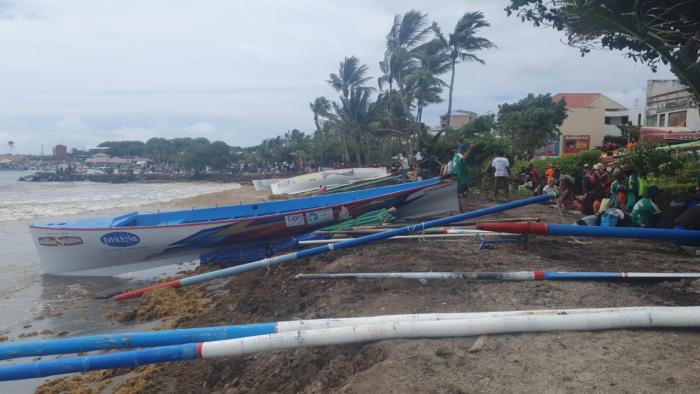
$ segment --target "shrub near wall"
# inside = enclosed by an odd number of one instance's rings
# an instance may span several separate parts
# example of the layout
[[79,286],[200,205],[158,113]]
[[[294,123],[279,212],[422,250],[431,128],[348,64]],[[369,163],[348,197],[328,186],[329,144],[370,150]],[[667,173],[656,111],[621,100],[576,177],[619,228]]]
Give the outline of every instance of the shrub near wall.
[[537,169],[539,180],[541,180],[549,164],[551,164],[560,168],[560,173],[570,175],[576,179],[576,187],[578,188],[579,183],[578,181],[583,171],[584,165],[587,164],[591,167],[600,161],[601,155],[601,151],[597,150],[593,150],[565,156],[546,159],[527,161],[520,160],[515,163],[514,172],[516,176],[521,167],[528,168],[531,163]]

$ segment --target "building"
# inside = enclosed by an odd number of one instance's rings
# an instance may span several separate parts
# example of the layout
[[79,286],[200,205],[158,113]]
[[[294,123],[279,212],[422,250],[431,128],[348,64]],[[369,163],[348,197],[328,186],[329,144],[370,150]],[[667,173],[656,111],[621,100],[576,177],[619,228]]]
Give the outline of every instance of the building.
[[571,154],[592,149],[603,145],[604,135],[621,135],[618,126],[629,122],[629,112],[627,108],[600,93],[558,93],[551,98],[555,101],[566,100],[567,117],[560,128],[562,134],[558,142],[562,150],[555,155]]
[[[450,127],[454,129],[458,129],[467,124],[472,123],[478,115],[477,113],[470,111],[457,110],[452,113],[450,117]],[[447,128],[447,119],[446,115],[440,116],[440,125],[442,129]]]
[[647,93],[645,114],[646,118],[645,126],[650,127],[665,127],[678,128],[682,130],[700,131],[700,114],[698,104],[694,102],[692,94],[688,90],[686,86],[682,84],[677,80],[649,80],[647,83]]
[[67,161],[68,159],[68,155],[67,148],[64,144],[59,144],[53,147],[53,155],[55,160],[60,161]]

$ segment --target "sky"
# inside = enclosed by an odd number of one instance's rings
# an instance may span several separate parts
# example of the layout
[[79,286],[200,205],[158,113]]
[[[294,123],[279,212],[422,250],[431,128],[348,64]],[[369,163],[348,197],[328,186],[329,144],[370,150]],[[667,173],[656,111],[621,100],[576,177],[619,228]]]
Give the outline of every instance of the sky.
[[[296,0],[292,1],[182,0],[0,0],[0,153],[9,150],[7,140],[15,140],[15,153],[40,154],[43,145],[47,155],[55,144],[62,143],[71,148],[90,148],[105,140],[189,137],[204,137],[237,146],[250,146],[295,128],[309,132],[315,128],[308,103],[318,96],[338,98],[326,81],[344,57],[354,55],[369,66],[370,76],[377,78],[385,46],[385,37],[396,15],[414,8],[426,13],[448,33],[464,12],[481,10],[492,26],[480,32],[499,47],[479,54],[487,64],[467,63],[457,65],[453,109],[496,113],[499,104],[518,100],[529,93],[602,92],[630,109],[645,101],[646,80],[674,78],[665,66],[657,72],[623,57],[621,52],[596,51],[582,58],[577,49],[565,46],[563,33],[542,27],[536,28],[504,13],[507,1],[493,0],[394,0],[374,1]],[[447,102],[426,107],[423,120],[430,125],[437,125],[439,115],[446,112]]]

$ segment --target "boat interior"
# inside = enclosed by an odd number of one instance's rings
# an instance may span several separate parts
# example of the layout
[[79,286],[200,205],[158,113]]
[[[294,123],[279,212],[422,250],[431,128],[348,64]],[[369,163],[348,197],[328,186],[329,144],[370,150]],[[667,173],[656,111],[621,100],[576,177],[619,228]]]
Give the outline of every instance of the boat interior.
[[260,203],[254,203],[231,206],[175,211],[148,213],[142,213],[134,212],[115,217],[90,218],[76,220],[32,225],[38,227],[69,228],[117,228],[151,226],[160,226],[233,220],[242,218],[280,214],[288,212],[299,211],[347,203],[393,193],[420,189],[424,187],[439,183],[439,178],[349,192]]

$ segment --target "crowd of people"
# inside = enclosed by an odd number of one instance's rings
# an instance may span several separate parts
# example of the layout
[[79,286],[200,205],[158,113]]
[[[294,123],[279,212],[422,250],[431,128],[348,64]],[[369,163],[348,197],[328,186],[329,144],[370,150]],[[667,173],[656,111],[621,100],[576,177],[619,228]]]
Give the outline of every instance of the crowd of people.
[[682,201],[674,201],[665,212],[660,209],[659,201],[665,191],[654,185],[650,185],[631,168],[606,168],[604,164],[598,163],[592,167],[585,165],[578,179],[566,174],[561,174],[560,169],[550,164],[541,178],[533,166],[528,169],[521,168],[519,175],[521,186],[534,190],[535,195],[550,193],[558,195],[556,202],[560,208],[580,212],[583,216],[579,223],[587,225],[655,227],[670,228],[679,225],[685,228],[697,226],[700,208],[695,208],[700,200],[700,176],[694,196],[690,196]]

